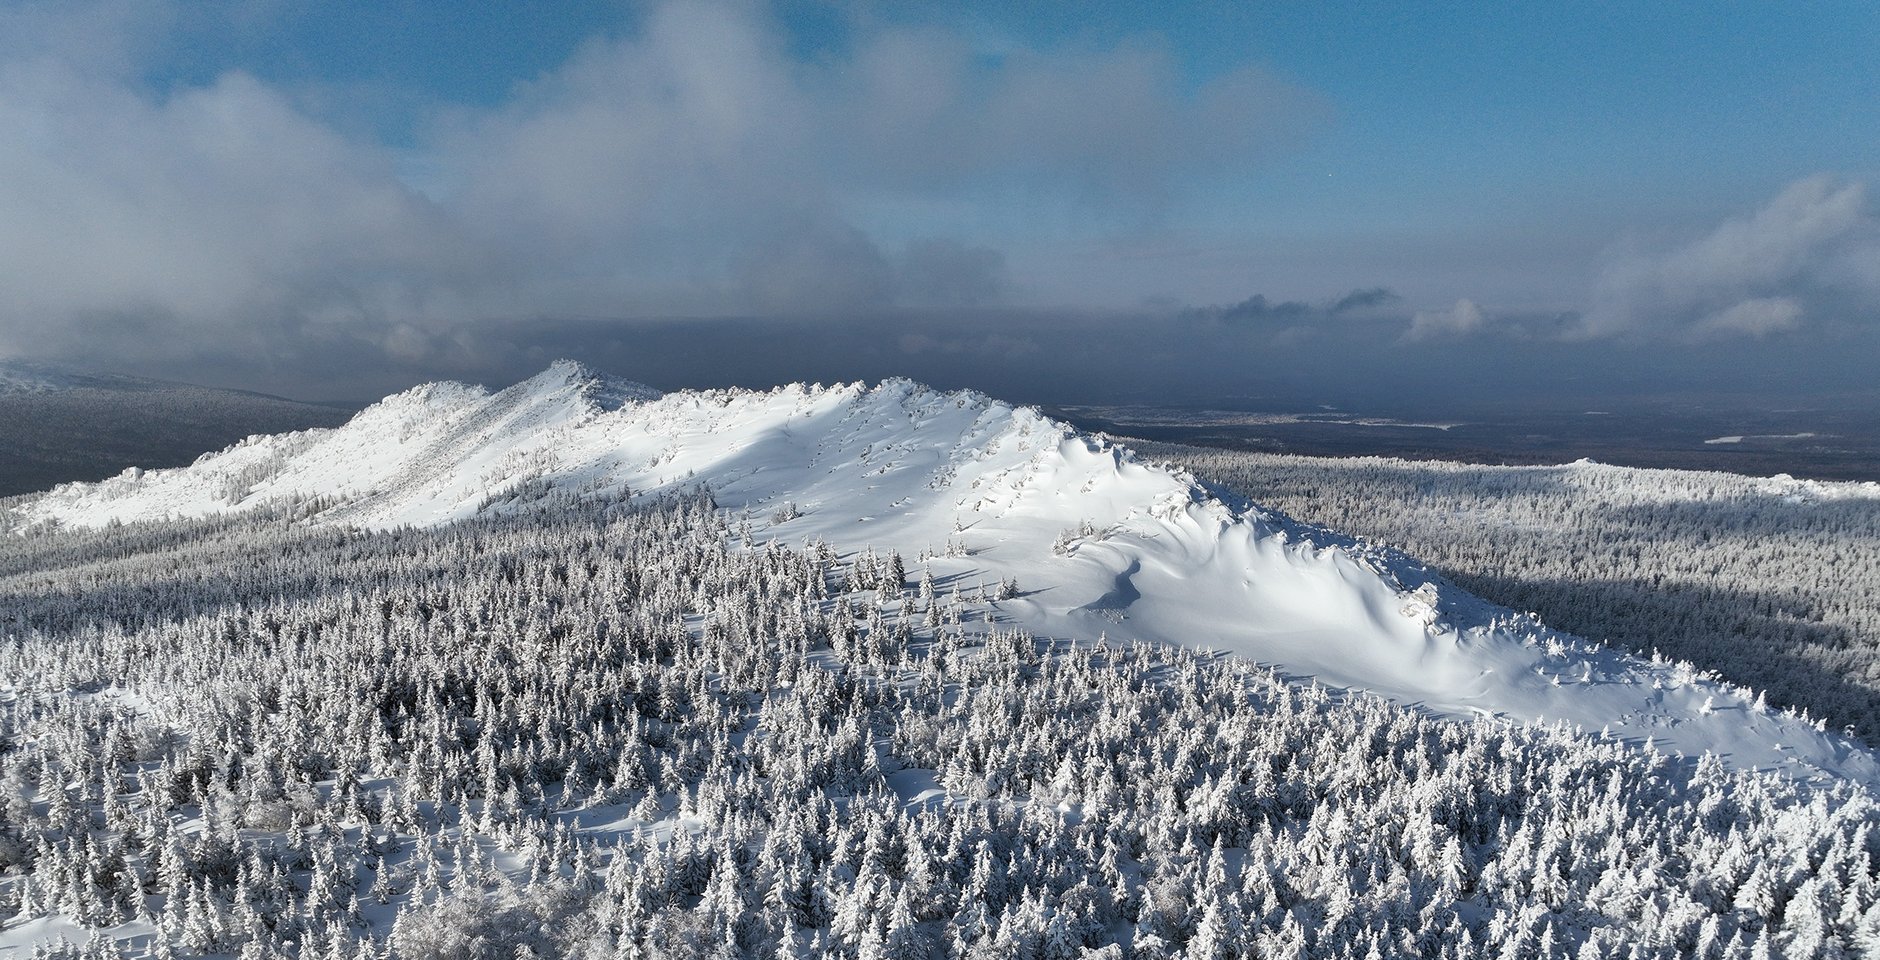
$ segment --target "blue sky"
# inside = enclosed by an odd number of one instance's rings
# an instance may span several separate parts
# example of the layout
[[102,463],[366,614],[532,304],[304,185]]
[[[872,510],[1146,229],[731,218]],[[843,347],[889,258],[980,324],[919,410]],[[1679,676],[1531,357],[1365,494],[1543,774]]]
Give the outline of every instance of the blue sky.
[[[1177,323],[1260,296],[1322,308],[1353,290],[1386,288],[1395,296],[1356,319],[1378,350],[1449,344],[1485,355],[1514,340],[1699,352],[1726,341],[1866,349],[1880,295],[1880,228],[1868,187],[1880,173],[1880,9],[1870,4],[1669,4],[859,3],[180,3],[0,3],[0,168],[0,251],[19,267],[0,283],[0,352],[225,372],[231,382],[297,366],[474,375],[506,369],[518,324],[532,319],[627,324],[650,317],[923,317],[1080,311],[1107,322]],[[1313,337],[1266,314],[1248,346],[1293,347]]]

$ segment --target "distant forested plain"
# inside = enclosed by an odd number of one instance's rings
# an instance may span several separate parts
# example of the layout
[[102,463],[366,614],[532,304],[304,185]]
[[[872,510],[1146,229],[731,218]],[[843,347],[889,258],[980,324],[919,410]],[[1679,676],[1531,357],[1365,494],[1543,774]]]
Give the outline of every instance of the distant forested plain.
[[130,381],[132,389],[114,383],[112,389],[74,388],[34,393],[0,393],[0,497],[43,490],[65,482],[100,480],[132,467],[144,469],[182,466],[248,436],[336,426],[351,418],[350,408],[301,403],[263,395],[149,381]]
[[1778,409],[1756,408],[1690,399],[1606,404],[1589,400],[1587,408],[1468,408],[1385,406],[1373,411],[1340,409],[1293,400],[1224,400],[1212,406],[1148,404],[1051,407],[1048,411],[1085,429],[1170,443],[1253,452],[1339,457],[1376,456],[1503,465],[1552,465],[1583,459],[1623,466],[1733,472],[1761,476],[1784,474],[1813,479],[1880,480],[1880,395],[1837,397]]

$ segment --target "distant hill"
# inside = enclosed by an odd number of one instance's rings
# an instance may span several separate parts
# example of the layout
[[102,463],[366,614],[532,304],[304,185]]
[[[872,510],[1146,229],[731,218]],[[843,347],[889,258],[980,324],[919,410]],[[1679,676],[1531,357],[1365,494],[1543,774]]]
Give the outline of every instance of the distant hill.
[[839,552],[885,551],[910,559],[939,586],[996,585],[1000,621],[1042,636],[1196,645],[1456,717],[1496,716],[1609,730],[1691,756],[1712,752],[1731,764],[1880,783],[1880,762],[1858,745],[1756,703],[1754,692],[1718,684],[1687,663],[1649,662],[1567,636],[1459,590],[1419,563],[1239,502],[1044,415],[971,392],[944,393],[909,381],[661,393],[563,360],[534,377],[499,391],[453,382],[428,383],[385,399],[333,430],[251,439],[186,467],[115,478],[0,508],[0,532],[97,529],[164,518],[208,518],[258,510],[370,530],[435,527],[469,519],[707,492],[714,501],[779,543],[820,543]]
[[115,475],[128,467],[160,468],[187,465],[203,453],[218,450],[248,436],[334,426],[346,421],[353,411],[336,406],[305,403],[269,395],[151,379],[91,373],[41,363],[0,359],[0,496],[32,492],[73,480],[92,481]]

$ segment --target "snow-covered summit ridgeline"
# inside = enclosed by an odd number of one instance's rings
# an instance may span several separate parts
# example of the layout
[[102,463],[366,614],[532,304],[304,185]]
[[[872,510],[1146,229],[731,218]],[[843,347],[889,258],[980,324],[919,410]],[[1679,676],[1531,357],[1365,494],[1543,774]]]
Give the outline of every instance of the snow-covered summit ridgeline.
[[1769,711],[1685,666],[1647,663],[1575,640],[1461,592],[1414,563],[1251,508],[1231,508],[1187,476],[1141,462],[1131,453],[1024,409],[969,392],[941,393],[907,381],[667,394],[561,362],[499,393],[455,383],[428,384],[385,399],[340,428],[255,438],[176,470],[128,473],[101,483],[66,485],[14,508],[13,527],[48,521],[80,526],[288,505],[319,520],[380,528],[451,522],[488,510],[519,510],[554,495],[613,500],[708,485],[721,506],[750,509],[754,531],[792,543],[820,537],[840,549],[899,550],[912,570],[930,569],[941,589],[1014,579],[1023,595],[999,603],[999,615],[1048,637],[1150,640],[1216,648],[1341,686],[1362,688],[1442,713],[1567,722],[1692,755],[1709,749],[1734,765],[1827,773],[1880,783],[1874,755],[1801,719]]

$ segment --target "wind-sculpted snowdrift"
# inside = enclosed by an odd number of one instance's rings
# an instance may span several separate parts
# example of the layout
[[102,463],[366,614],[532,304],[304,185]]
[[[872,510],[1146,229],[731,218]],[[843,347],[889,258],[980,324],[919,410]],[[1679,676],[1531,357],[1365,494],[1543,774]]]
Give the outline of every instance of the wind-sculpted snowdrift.
[[1142,462],[1124,448],[978,394],[937,392],[908,381],[665,394],[560,362],[536,377],[498,393],[450,382],[425,385],[388,398],[339,428],[254,438],[180,469],[127,474],[96,484],[69,484],[15,507],[5,523],[90,526],[284,505],[316,521],[380,528],[447,523],[489,510],[518,510],[568,497],[617,500],[704,486],[761,534],[794,543],[819,538],[842,550],[897,550],[912,571],[929,570],[942,590],[1015,581],[1018,594],[999,601],[997,615],[1042,635],[1071,639],[1139,639],[1214,648],[1342,687],[1366,689],[1444,714],[1567,723],[1691,755],[1711,750],[1733,765],[1880,781],[1873,754],[1801,717],[1762,708],[1751,693],[1712,681],[1687,665],[1646,662],[1567,636],[1459,591],[1412,561],[1246,505],[1230,505],[1189,477]]

